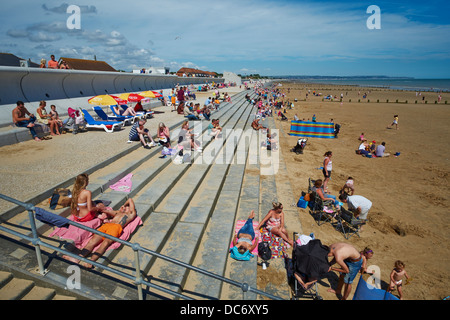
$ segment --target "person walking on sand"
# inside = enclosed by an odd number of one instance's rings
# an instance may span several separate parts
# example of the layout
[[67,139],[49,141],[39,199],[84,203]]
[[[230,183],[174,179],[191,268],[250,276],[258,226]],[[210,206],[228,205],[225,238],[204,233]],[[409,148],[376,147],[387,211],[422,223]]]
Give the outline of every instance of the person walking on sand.
[[323,167],[322,171],[323,171],[324,178],[323,185],[324,192],[328,192],[327,184],[328,184],[331,175],[332,167],[332,163],[331,156],[332,158],[332,153],[331,151],[327,151],[324,155]]
[[398,131],[398,115],[394,115],[394,119],[391,125],[386,128],[390,129],[392,126],[396,125],[395,126]]

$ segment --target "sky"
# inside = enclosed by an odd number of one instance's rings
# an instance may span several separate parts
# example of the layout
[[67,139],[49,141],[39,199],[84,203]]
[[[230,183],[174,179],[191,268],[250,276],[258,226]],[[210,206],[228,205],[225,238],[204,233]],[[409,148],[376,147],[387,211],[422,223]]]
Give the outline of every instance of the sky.
[[[296,75],[345,76],[367,76],[378,75],[398,77],[433,78],[450,78],[450,1],[376,1],[341,0],[333,1],[270,0],[158,0],[108,0],[86,1],[17,0],[2,3],[0,14],[0,52],[8,52],[37,63],[43,58],[49,60],[51,53],[58,57],[104,60],[116,69],[128,71],[151,67],[168,67],[175,72],[182,66],[221,73],[226,71],[244,75],[257,73],[266,76]],[[67,10],[72,4],[80,9],[79,16]],[[379,7],[379,13],[367,9],[372,5]]]

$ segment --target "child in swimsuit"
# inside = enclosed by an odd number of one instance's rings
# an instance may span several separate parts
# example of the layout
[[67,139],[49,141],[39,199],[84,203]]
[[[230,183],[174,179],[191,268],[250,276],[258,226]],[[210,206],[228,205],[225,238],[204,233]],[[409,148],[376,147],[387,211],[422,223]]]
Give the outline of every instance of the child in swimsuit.
[[402,278],[405,277],[408,281],[410,278],[405,269],[405,265],[402,261],[398,260],[394,263],[394,268],[391,273],[390,278],[390,284],[388,289],[387,292],[390,292],[394,290],[397,285],[397,292],[398,290],[400,300],[403,300],[402,283]]

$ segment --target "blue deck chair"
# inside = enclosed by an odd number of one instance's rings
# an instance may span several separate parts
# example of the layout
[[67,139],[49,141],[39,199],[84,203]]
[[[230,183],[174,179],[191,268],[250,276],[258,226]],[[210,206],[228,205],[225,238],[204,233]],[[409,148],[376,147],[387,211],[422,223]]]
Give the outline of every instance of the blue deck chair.
[[122,121],[98,121],[93,118],[92,115],[90,115],[88,111],[84,109],[81,109],[82,112],[84,116],[84,120],[86,121],[86,128],[94,128],[103,129],[107,132],[111,133],[112,132],[116,129],[120,129],[122,127],[123,123]]
[[[154,112],[150,110],[148,111],[136,111],[137,114],[143,116],[145,118],[150,117],[148,118],[152,118],[154,113]],[[126,111],[128,107],[127,105],[118,105],[125,111]]]
[[130,120],[133,124],[136,120],[138,120],[143,117],[143,116],[139,114],[135,116],[129,115],[131,116],[126,115],[126,116],[118,114],[116,112],[114,108],[117,105],[110,105],[110,108],[114,116],[125,117],[125,118]]
[[130,119],[125,116],[110,116],[106,114],[104,110],[100,107],[99,106],[95,106],[94,105],[93,110],[98,116],[101,120],[106,121],[122,121],[123,123],[123,125],[130,124],[132,121],[132,119]]

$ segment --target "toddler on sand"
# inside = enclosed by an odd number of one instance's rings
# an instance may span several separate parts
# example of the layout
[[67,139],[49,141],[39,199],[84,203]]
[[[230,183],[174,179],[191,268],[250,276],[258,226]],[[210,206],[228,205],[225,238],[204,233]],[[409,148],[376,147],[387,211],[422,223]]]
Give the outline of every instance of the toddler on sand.
[[397,260],[394,265],[394,269],[392,271],[390,275],[390,283],[387,292],[390,292],[394,290],[396,285],[397,287],[397,292],[398,290],[400,300],[404,299],[403,298],[402,285],[403,280],[401,279],[405,276],[407,280],[407,284],[410,278],[407,273],[405,269],[405,265],[402,261],[398,260]]

